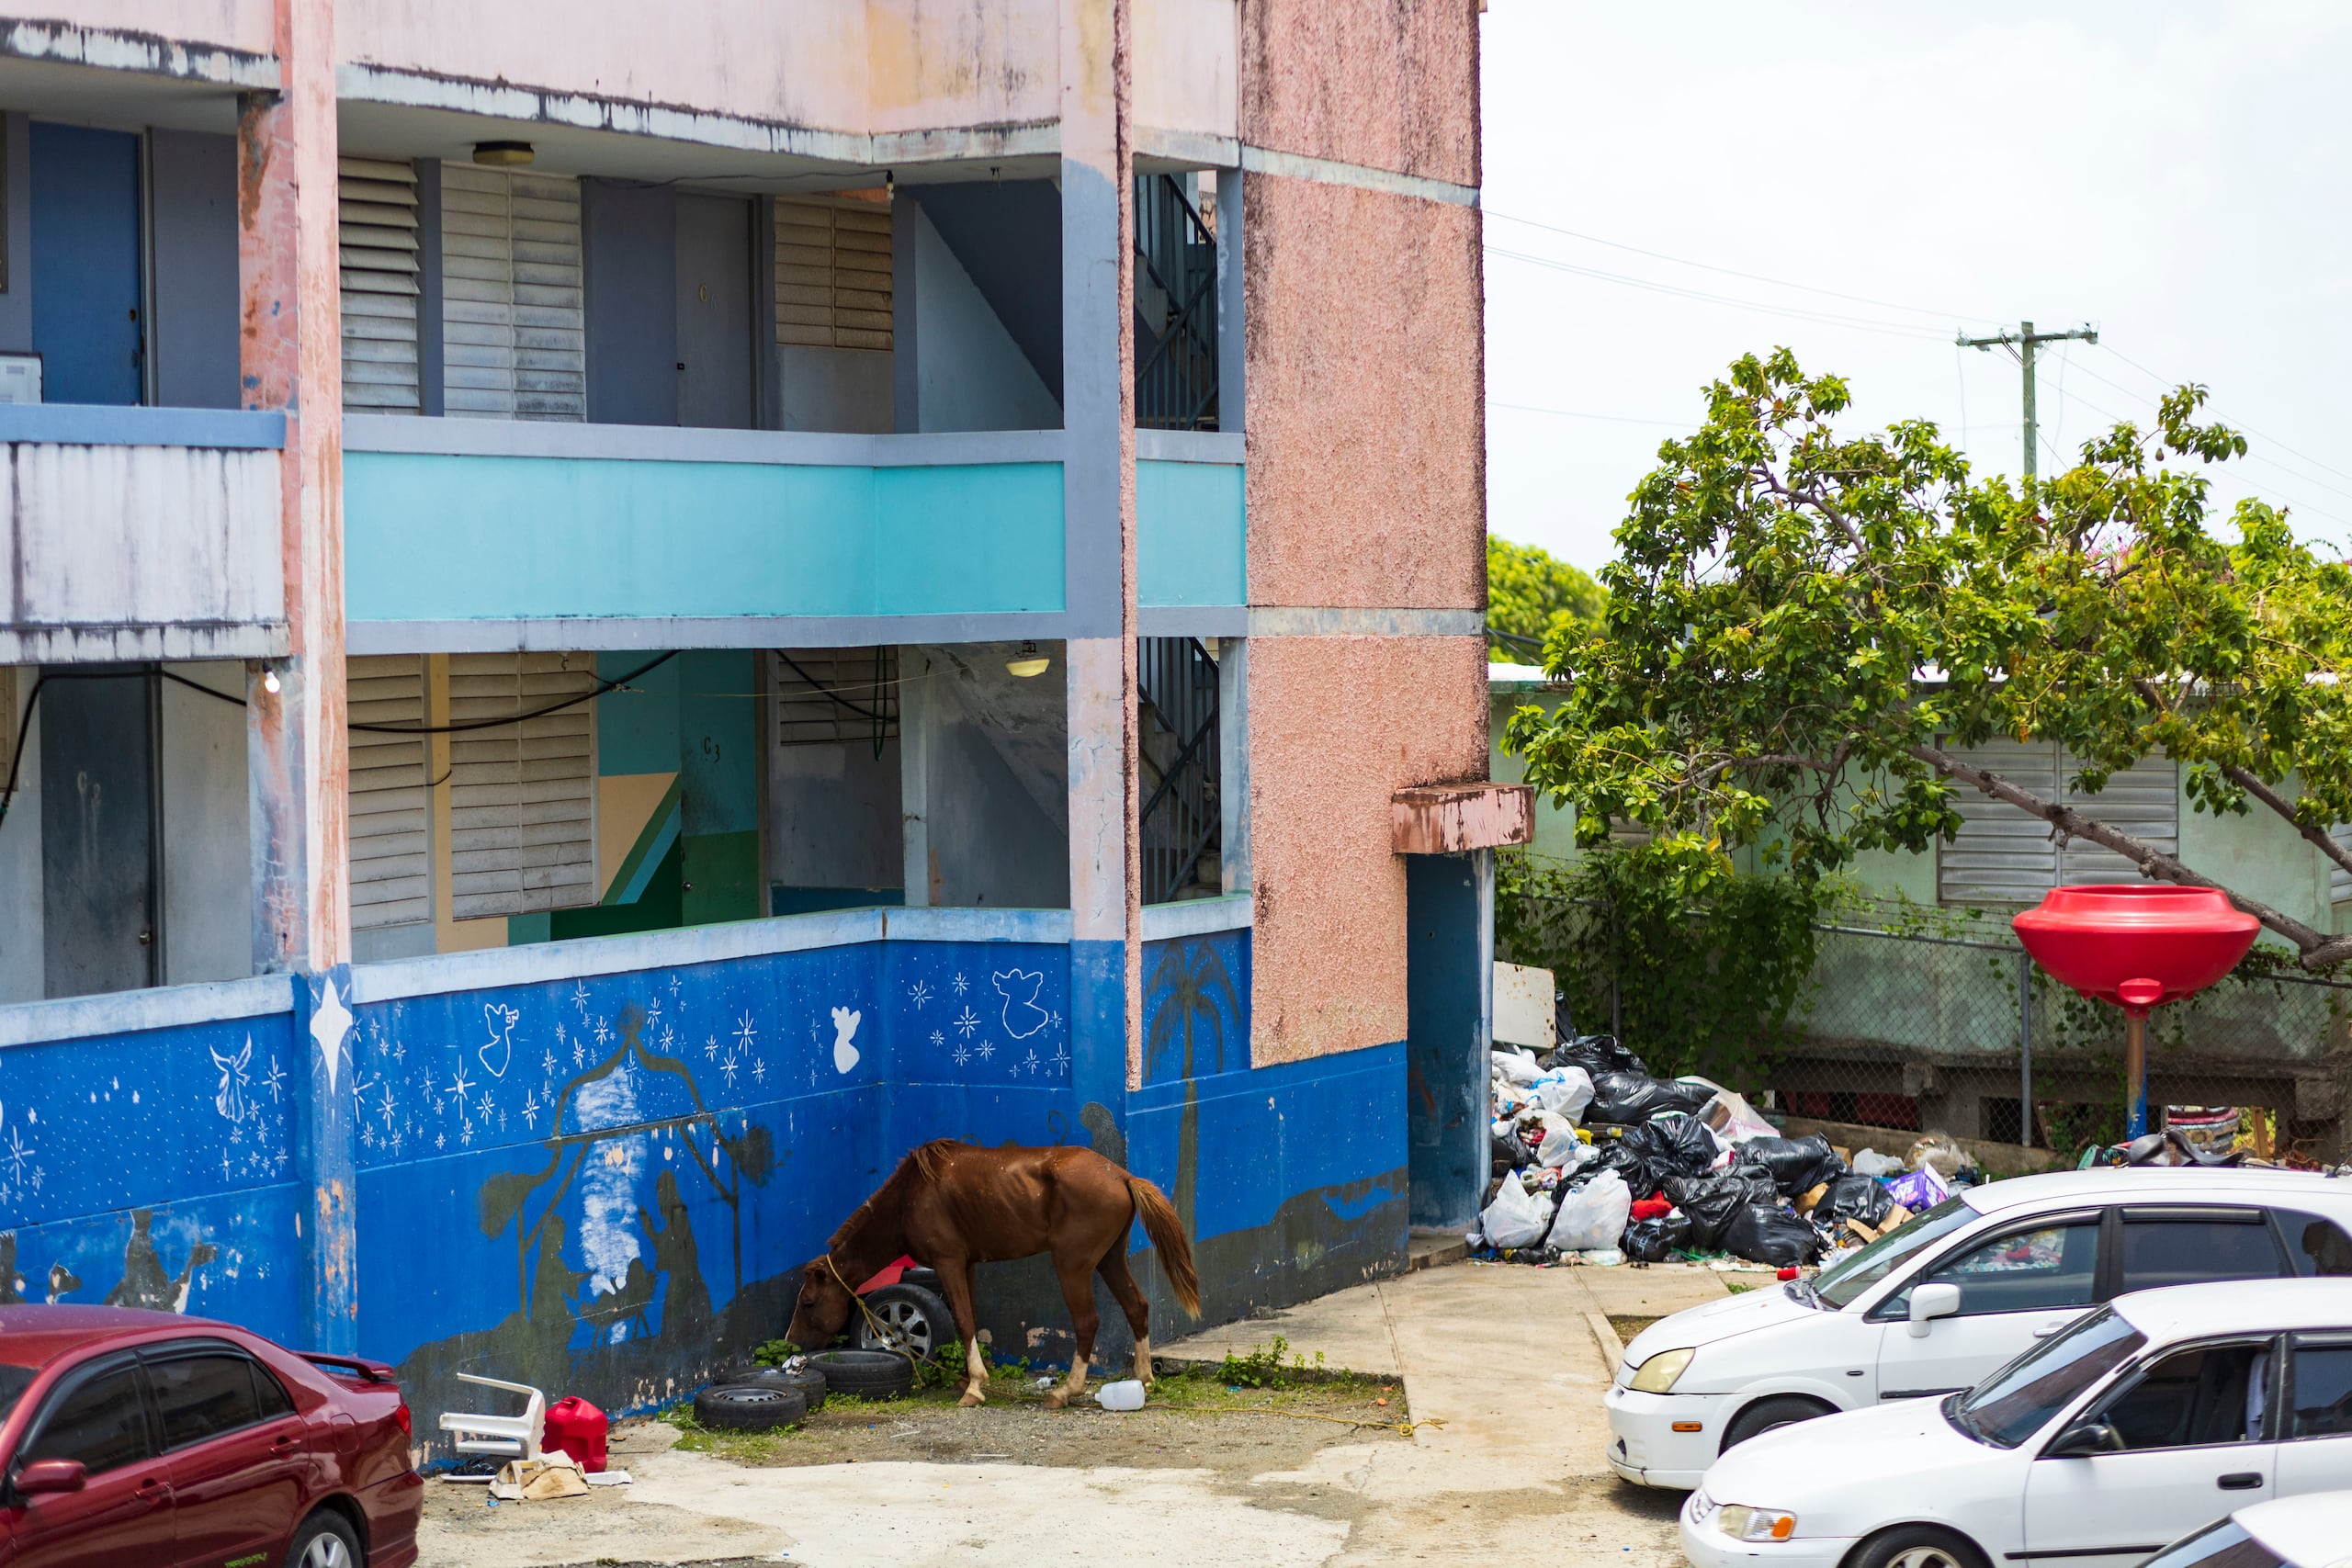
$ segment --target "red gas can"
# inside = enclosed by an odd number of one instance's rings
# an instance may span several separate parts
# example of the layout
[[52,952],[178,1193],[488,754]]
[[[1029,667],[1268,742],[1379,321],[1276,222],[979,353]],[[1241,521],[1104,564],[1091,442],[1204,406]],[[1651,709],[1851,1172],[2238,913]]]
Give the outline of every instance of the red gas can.
[[548,1407],[544,1421],[543,1450],[564,1453],[577,1461],[585,1473],[599,1473],[606,1470],[608,1417],[597,1407],[579,1396],[569,1396]]

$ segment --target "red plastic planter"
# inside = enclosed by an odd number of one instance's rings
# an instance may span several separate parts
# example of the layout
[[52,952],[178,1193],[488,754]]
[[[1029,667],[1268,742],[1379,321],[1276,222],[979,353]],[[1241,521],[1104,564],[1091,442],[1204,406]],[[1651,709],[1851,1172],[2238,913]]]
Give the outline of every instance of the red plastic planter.
[[2223,893],[2211,889],[2142,884],[2081,886],[2050,891],[2040,907],[2014,917],[2013,926],[2027,952],[2053,976],[2080,994],[2113,1002],[2127,1012],[2126,1073],[2132,1100],[2129,1131],[2134,1137],[2145,1132],[2144,1021],[2150,1009],[2193,995],[2227,974],[2250,947],[2260,927],[2257,919],[2236,908]]

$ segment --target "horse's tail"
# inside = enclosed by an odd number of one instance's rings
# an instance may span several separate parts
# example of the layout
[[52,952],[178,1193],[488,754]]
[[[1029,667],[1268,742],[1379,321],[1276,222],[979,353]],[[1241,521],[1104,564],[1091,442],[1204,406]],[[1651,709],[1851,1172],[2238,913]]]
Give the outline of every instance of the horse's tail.
[[1188,1241],[1182,1232],[1178,1214],[1161,1190],[1147,1179],[1130,1175],[1125,1179],[1140,1219],[1180,1303],[1195,1318],[1200,1313],[1198,1280]]

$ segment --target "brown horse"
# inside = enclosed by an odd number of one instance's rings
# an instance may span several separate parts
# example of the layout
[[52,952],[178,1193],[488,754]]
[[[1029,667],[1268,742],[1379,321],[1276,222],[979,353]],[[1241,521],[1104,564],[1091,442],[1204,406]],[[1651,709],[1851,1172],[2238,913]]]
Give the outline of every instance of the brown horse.
[[1099,1321],[1091,1278],[1099,1273],[1128,1319],[1136,1342],[1136,1378],[1152,1381],[1147,1303],[1128,1271],[1125,1247],[1130,1224],[1140,1218],[1180,1303],[1198,1315],[1198,1279],[1177,1214],[1162,1190],[1091,1151],[1072,1146],[987,1148],[940,1139],[913,1149],[883,1185],[832,1235],[828,1251],[808,1263],[786,1338],[804,1348],[826,1345],[849,1322],[854,1288],[897,1258],[910,1255],[938,1271],[966,1349],[967,1380],[961,1404],[983,1404],[986,1376],[975,1316],[974,1281],[978,1263],[1017,1259],[1049,1250],[1076,1334],[1069,1378],[1046,1400],[1057,1409],[1082,1392]]

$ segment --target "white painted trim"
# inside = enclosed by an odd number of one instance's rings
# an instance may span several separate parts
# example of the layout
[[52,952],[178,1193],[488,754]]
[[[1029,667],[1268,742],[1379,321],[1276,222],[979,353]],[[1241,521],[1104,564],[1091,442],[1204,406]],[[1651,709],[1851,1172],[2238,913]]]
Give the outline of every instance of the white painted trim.
[[1152,942],[1204,935],[1226,931],[1252,929],[1253,897],[1249,892],[1223,897],[1145,906],[1142,911],[1142,941]]
[[1136,431],[1136,460],[1148,461],[1242,466],[1245,458],[1245,438],[1238,433],[1170,430],[1139,428]]
[[276,974],[239,980],[156,987],[100,995],[0,1006],[0,1048],[96,1037],[129,1035],[154,1030],[289,1013],[293,1010],[293,976]]
[[164,76],[251,90],[276,90],[281,83],[277,57],[207,43],[169,39],[131,30],[78,27],[63,21],[0,18],[0,56]]
[[1228,169],[1238,166],[1241,155],[1241,143],[1237,136],[1193,130],[1142,127],[1135,131],[1134,154],[1140,173],[1163,172],[1145,164],[1167,164],[1167,172],[1209,168]]
[[888,643],[956,643],[1063,639],[1067,618],[1058,611],[899,616],[573,617],[435,621],[354,621],[346,624],[347,652],[353,655],[413,652],[579,651],[735,648],[849,648]]
[[1476,209],[1482,203],[1479,187],[1377,168],[1244,144],[1240,150],[1240,167],[1246,172],[1350,186]]
[[344,417],[345,452],[832,467],[907,467],[1060,464],[1068,443],[1062,431],[956,432],[919,434],[863,434],[707,429],[566,422],[417,417],[352,412]]
[[1485,613],[1476,610],[1343,607],[1256,606],[1250,611],[1250,637],[1338,637],[1485,636]]
[[867,908],[820,912],[671,931],[447,953],[352,966],[352,1001],[355,1005],[432,995],[566,981],[888,941],[993,942],[1065,944],[1070,940],[1068,910],[955,908],[922,909]]

